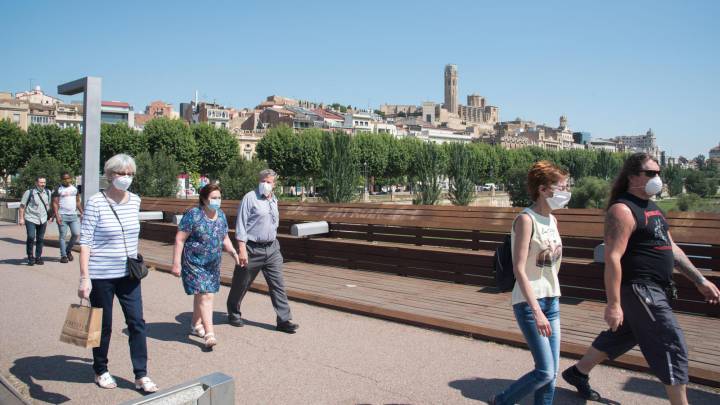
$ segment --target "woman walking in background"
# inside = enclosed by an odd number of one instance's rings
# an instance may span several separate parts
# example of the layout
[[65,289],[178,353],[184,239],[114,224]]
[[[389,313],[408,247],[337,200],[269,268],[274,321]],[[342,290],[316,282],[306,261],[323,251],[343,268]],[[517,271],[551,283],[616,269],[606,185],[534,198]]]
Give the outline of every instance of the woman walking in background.
[[201,189],[199,195],[199,206],[190,209],[184,214],[177,230],[173,260],[172,273],[181,277],[186,294],[194,296],[190,333],[204,339],[205,348],[210,349],[217,344],[213,324],[213,295],[219,291],[221,257],[223,249],[232,255],[236,264],[240,264],[238,255],[228,235],[228,224],[224,213],[221,209],[221,191],[218,185],[208,184]]

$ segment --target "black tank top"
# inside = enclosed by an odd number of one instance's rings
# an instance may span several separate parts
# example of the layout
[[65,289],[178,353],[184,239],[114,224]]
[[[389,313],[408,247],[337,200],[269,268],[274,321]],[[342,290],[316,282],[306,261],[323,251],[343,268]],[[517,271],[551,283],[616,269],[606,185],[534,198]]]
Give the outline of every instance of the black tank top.
[[636,282],[651,282],[664,287],[669,286],[674,266],[674,257],[672,251],[672,246],[668,234],[669,226],[661,210],[653,201],[641,199],[629,193],[624,193],[615,202],[624,204],[631,210],[635,219],[636,229],[630,236],[625,253],[621,258],[622,276],[622,284],[630,284]]

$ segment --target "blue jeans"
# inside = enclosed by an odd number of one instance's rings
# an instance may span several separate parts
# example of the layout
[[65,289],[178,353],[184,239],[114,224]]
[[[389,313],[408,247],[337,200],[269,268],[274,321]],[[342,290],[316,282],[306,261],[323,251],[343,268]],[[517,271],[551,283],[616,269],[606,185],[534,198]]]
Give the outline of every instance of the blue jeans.
[[[61,214],[61,223],[58,224],[59,238],[61,256],[67,256],[67,252],[71,251],[78,239],[80,234],[80,222],[77,214]],[[70,242],[67,244],[65,238],[69,227],[71,234]]]
[[560,331],[559,302],[558,296],[538,299],[538,304],[551,325],[552,333],[550,337],[543,337],[538,331],[530,306],[524,302],[513,306],[514,313],[519,326],[527,342],[535,363],[535,369],[520,378],[504,391],[496,397],[496,404],[516,404],[524,397],[534,391],[534,405],[552,405],[555,389],[556,379],[559,365]]
[[103,308],[101,337],[100,346],[93,349],[93,368],[96,375],[100,375],[108,371],[108,354],[112,328],[113,298],[117,296],[123,312],[128,329],[131,362],[132,362],[135,378],[139,379],[147,375],[147,360],[146,325],[143,316],[143,307],[140,281],[126,277],[111,279],[92,279],[92,288],[89,299],[92,306],[98,308]]
[[35,248],[35,257],[39,258],[42,256],[42,252],[44,244],[44,237],[46,229],[47,222],[39,225],[29,221],[25,221],[26,233],[27,233],[26,246],[26,252],[28,257],[33,257],[33,244]]

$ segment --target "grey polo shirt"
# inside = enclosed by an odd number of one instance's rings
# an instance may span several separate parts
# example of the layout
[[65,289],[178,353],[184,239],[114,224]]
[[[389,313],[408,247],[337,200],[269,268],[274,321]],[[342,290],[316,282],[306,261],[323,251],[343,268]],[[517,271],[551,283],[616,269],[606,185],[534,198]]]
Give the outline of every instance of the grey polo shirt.
[[279,213],[277,200],[274,194],[268,199],[256,189],[247,193],[243,198],[239,206],[238,211],[236,227],[236,239],[239,241],[270,242],[276,239],[279,222]]
[[[21,204],[25,209],[25,221],[40,225],[48,221],[47,209],[51,209],[51,203],[50,194],[47,189],[40,190],[36,187],[32,188],[32,189],[25,191],[21,199]],[[33,199],[30,198],[31,191],[33,194]]]

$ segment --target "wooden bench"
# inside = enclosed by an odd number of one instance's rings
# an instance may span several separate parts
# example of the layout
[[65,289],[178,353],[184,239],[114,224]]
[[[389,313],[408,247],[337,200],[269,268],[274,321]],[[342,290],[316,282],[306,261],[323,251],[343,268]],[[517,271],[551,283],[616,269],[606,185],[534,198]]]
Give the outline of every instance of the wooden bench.
[[[288,260],[447,281],[489,287],[485,291],[494,292],[493,252],[509,229],[519,208],[387,205],[379,204],[326,204],[280,203],[281,224],[278,234],[284,257]],[[557,216],[563,243],[563,261],[560,277],[563,296],[604,301],[603,265],[593,262],[593,248],[602,242],[604,214],[602,210],[570,209],[558,211]],[[720,214],[670,212],[667,216],[673,238],[712,282],[719,283],[718,265],[720,258]],[[720,308],[705,303],[693,284],[677,272],[673,277],[679,288],[679,299],[673,304],[677,310],[720,317]],[[142,210],[163,211],[167,220],[195,205],[197,200],[176,200],[143,198]],[[289,235],[292,224],[307,221],[326,221],[331,225],[329,234],[321,237],[299,238]],[[174,224],[148,222],[142,224],[142,237],[172,243],[175,232]],[[239,200],[223,200],[230,227],[234,228],[236,210]]]

